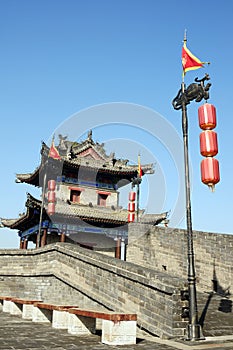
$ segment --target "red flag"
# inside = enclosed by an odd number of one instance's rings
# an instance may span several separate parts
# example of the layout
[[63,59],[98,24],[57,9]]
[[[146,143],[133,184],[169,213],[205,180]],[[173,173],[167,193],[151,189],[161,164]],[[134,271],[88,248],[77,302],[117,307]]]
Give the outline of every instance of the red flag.
[[186,46],[186,40],[184,40],[184,44],[182,48],[182,62],[183,70],[183,74],[184,76],[186,72],[190,70],[194,70],[203,67],[203,64],[207,62],[202,62],[190,52]]
[[49,151],[49,155],[48,156],[54,159],[61,160],[61,157],[57,149],[54,144],[54,140],[53,140]]
[[143,174],[142,167],[141,169],[140,157],[140,153],[138,156],[138,177],[141,178]]

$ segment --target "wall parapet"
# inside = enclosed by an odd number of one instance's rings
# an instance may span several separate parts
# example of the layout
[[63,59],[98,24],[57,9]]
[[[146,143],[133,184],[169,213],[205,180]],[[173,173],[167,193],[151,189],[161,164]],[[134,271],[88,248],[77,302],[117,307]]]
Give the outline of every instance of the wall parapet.
[[[186,288],[186,281],[178,277],[173,277],[162,271],[140,266],[131,262],[126,262],[67,243],[57,243],[34,250],[0,250],[0,293],[3,295],[7,293],[16,293],[18,297],[24,297],[29,294],[34,298],[41,298],[45,301],[61,300],[68,303],[73,302],[80,304],[94,303],[100,307],[117,311],[138,313],[138,326],[158,336],[169,337],[183,337],[186,321],[181,318],[181,311],[183,304],[181,300],[180,291]],[[17,288],[20,284],[21,289]]]
[[[136,223],[129,226],[129,242],[127,254],[128,261],[135,262],[140,265],[146,267],[153,266],[154,270],[165,271],[170,275],[172,274],[177,277],[186,278],[187,274],[187,239],[186,230],[173,228],[148,225],[146,226]],[[233,271],[232,267],[233,259],[233,234],[225,234],[197,231],[193,230],[193,241],[195,257],[195,262],[197,282],[197,288],[201,291],[211,291],[213,287],[213,280],[218,287],[224,290],[233,288]]]

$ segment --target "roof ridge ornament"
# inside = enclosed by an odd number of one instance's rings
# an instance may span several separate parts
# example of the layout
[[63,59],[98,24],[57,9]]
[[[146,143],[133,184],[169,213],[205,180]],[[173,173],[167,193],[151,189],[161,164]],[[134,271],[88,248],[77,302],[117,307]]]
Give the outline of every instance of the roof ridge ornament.
[[87,139],[89,142],[93,142],[92,135],[92,129],[90,129],[88,133],[88,135]]

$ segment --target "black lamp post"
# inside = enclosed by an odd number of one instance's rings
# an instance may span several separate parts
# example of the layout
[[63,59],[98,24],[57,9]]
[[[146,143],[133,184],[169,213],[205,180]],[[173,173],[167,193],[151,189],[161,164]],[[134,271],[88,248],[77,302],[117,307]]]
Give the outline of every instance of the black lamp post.
[[43,214],[45,207],[45,197],[47,185],[47,181],[51,179],[56,179],[58,175],[62,174],[62,172],[63,162],[59,159],[58,161],[57,159],[50,156],[49,151],[48,154],[44,154],[42,160],[42,167],[40,175],[41,177],[42,196],[40,214],[39,219],[38,232],[36,240],[36,247],[39,248],[41,244],[42,229],[43,219]]
[[209,97],[209,89],[211,85],[210,83],[204,84],[205,81],[210,79],[207,73],[204,78],[200,80],[196,78],[194,83],[191,84],[186,88],[184,81],[177,95],[172,102],[173,107],[177,110],[182,109],[182,127],[183,135],[184,155],[185,177],[186,201],[186,212],[187,234],[188,263],[188,279],[189,301],[189,323],[187,329],[187,340],[199,340],[204,339],[201,326],[198,322],[197,298],[196,293],[196,283],[195,264],[193,242],[192,222],[191,209],[190,186],[189,163],[188,140],[188,129],[187,106],[192,100],[199,102],[203,99],[207,100]]

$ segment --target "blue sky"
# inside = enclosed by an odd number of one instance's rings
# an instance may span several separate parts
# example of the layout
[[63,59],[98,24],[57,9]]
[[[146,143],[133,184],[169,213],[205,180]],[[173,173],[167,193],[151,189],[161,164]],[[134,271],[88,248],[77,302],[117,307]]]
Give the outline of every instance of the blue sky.
[[[1,45],[0,72],[1,155],[0,208],[0,217],[15,218],[25,210],[24,205],[27,191],[39,195],[31,186],[15,183],[15,173],[32,172],[39,163],[39,154],[42,140],[47,142],[58,126],[66,126],[70,116],[96,105],[108,104],[117,102],[141,106],[156,113],[155,120],[163,120],[172,134],[181,136],[181,114],[172,108],[171,102],[180,87],[181,79],[181,52],[184,29],[187,29],[188,47],[200,60],[212,62],[209,67],[186,73],[185,81],[187,85],[208,72],[211,77],[210,101],[217,109],[219,152],[217,157],[220,163],[221,181],[216,187],[215,193],[211,193],[200,181],[199,128],[197,118],[198,103],[193,103],[188,107],[189,123],[190,158],[192,165],[192,212],[194,229],[213,232],[232,233],[233,229],[231,220],[233,191],[232,180],[233,169],[232,160],[232,103],[233,53],[232,41],[233,29],[233,1],[224,0],[220,3],[211,1],[196,1],[116,0],[48,0],[9,0],[0,2],[0,41]],[[108,152],[112,146],[118,157],[128,158],[136,163],[138,150],[142,155],[142,162],[155,161],[155,175],[149,180],[145,180],[142,189],[142,204],[151,212],[173,210],[176,202],[179,172],[173,154],[160,134],[160,125],[150,134],[153,127],[153,117],[145,117],[145,128],[143,129],[143,112],[141,128],[135,127],[133,114],[131,123],[127,115],[127,127],[122,121],[116,126],[98,123],[100,116],[94,117],[93,138],[106,143]],[[17,232],[0,229],[0,247],[18,247]],[[78,113],[76,120],[77,136],[83,137],[81,131],[89,123]],[[135,152],[135,158],[125,144],[128,139]],[[185,221],[181,220],[176,226],[185,227]],[[148,192],[153,193],[153,198],[148,201]]]

